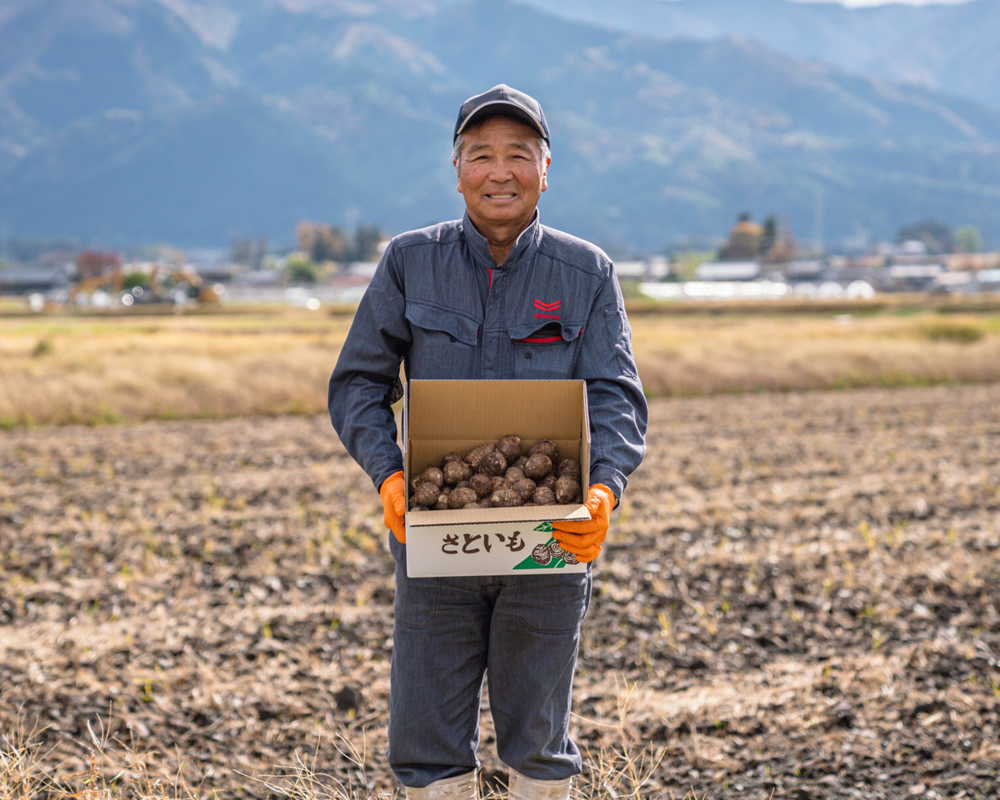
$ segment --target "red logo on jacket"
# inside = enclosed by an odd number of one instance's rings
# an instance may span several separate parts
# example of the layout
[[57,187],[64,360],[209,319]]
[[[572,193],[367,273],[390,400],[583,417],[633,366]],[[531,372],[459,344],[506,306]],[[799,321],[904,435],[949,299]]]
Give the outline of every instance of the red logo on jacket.
[[554,312],[560,311],[561,305],[561,301],[546,303],[536,298],[533,303],[536,310],[535,318],[542,319],[554,319],[558,320],[560,318],[559,314]]

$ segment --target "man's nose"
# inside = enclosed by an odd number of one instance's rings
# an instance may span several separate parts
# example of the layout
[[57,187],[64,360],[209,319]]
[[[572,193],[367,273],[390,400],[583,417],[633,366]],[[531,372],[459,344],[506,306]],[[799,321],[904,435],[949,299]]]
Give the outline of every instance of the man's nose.
[[513,173],[511,163],[503,159],[497,159],[491,166],[490,176],[492,180],[501,181],[509,180]]

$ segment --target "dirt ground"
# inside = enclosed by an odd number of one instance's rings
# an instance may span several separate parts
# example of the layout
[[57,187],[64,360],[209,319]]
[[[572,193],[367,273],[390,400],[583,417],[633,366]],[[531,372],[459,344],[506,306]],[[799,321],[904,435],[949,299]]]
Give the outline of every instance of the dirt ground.
[[[635,796],[647,798],[994,798],[1000,789],[1000,388],[993,386],[740,396],[653,402],[648,457],[632,481],[595,572],[595,593],[577,675],[574,731],[589,760],[579,797],[621,797],[646,778]],[[374,488],[344,452],[324,417],[38,429],[0,433],[0,737],[66,790],[77,790],[95,750],[107,776],[163,775],[201,796],[263,798],[304,780],[314,789],[338,783],[360,797],[394,790],[383,758],[391,637],[392,573]],[[499,772],[484,696],[482,757],[487,778]]]

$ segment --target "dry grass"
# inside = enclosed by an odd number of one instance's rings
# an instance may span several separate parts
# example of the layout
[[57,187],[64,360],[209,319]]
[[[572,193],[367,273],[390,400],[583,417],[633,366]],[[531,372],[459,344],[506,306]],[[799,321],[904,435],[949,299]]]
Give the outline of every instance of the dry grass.
[[93,424],[151,419],[203,418],[314,413],[324,407],[324,384],[349,325],[349,318],[283,314],[272,315],[142,318],[49,317],[0,319],[0,427],[77,423]]
[[[0,427],[169,419],[218,418],[322,413],[325,408],[325,385],[351,320],[348,314],[285,309],[228,311],[184,316],[0,316]],[[724,314],[707,309],[652,312],[651,306],[637,306],[632,318],[634,348],[647,393],[652,397],[708,395],[721,393],[992,382],[1000,380],[1000,311],[987,307],[979,313],[885,307],[839,314],[832,307],[788,313],[771,304],[771,314],[731,308]]]
[[[37,729],[29,730],[21,717],[8,735],[0,735],[0,800],[193,800],[218,797],[215,791],[189,784],[179,770],[153,751],[140,752],[134,745],[113,737],[99,718],[87,722],[87,765],[80,770],[71,766],[54,769],[37,756],[42,741]],[[291,764],[277,766],[272,774],[256,775],[237,773],[261,794],[291,800],[401,800],[405,795],[401,788],[374,790],[367,772],[368,757],[364,741],[340,735],[334,745],[339,762],[352,765],[347,779],[322,771],[320,755],[323,743],[319,742],[311,756],[294,753]],[[635,745],[628,729],[628,714],[636,702],[637,692],[635,685],[619,689],[618,698],[620,746],[612,748],[603,745],[597,753],[588,753],[589,769],[572,787],[572,800],[603,800],[644,797],[666,749],[663,745]],[[480,784],[482,800],[501,800],[507,795],[504,784],[484,780]],[[663,800],[704,800],[692,790],[682,797],[672,794]]]
[[911,314],[833,315],[819,317],[810,315],[654,317],[640,316],[633,317],[633,340],[640,374],[647,391],[654,396],[685,396],[754,391],[782,391],[989,382],[1000,380],[1000,316],[947,315],[931,312]]
[[0,735],[0,800],[35,800],[39,798],[75,800],[113,800],[120,797],[135,800],[193,800],[201,795],[179,776],[166,771],[155,754],[138,752],[133,746],[112,739],[99,719],[87,722],[89,756],[84,767],[67,765],[60,769],[47,768],[38,753],[42,747],[40,730],[17,727],[7,735]]
[[[152,751],[139,752],[135,746],[112,737],[99,719],[87,722],[89,756],[83,769],[53,769],[34,756],[39,744],[35,734],[18,727],[10,737],[0,737],[0,800],[120,800],[195,800],[217,796],[215,792],[188,784],[179,770],[174,772],[160,755]],[[294,753],[295,764],[278,768],[274,774],[261,776],[243,775],[247,782],[256,785],[268,795],[301,800],[389,800],[398,795],[389,792],[369,793],[364,776],[364,754],[345,739],[340,749],[343,756],[355,764],[361,776],[360,788],[319,771],[315,762],[307,764],[298,752]]]

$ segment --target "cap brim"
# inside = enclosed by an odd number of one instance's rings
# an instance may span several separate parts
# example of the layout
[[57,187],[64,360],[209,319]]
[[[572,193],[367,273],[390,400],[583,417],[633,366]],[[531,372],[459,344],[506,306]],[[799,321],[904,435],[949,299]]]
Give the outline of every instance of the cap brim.
[[536,119],[519,105],[509,101],[497,100],[484,105],[470,115],[455,132],[456,137],[469,127],[491,116],[512,116],[532,127],[542,138],[547,140],[547,135]]

